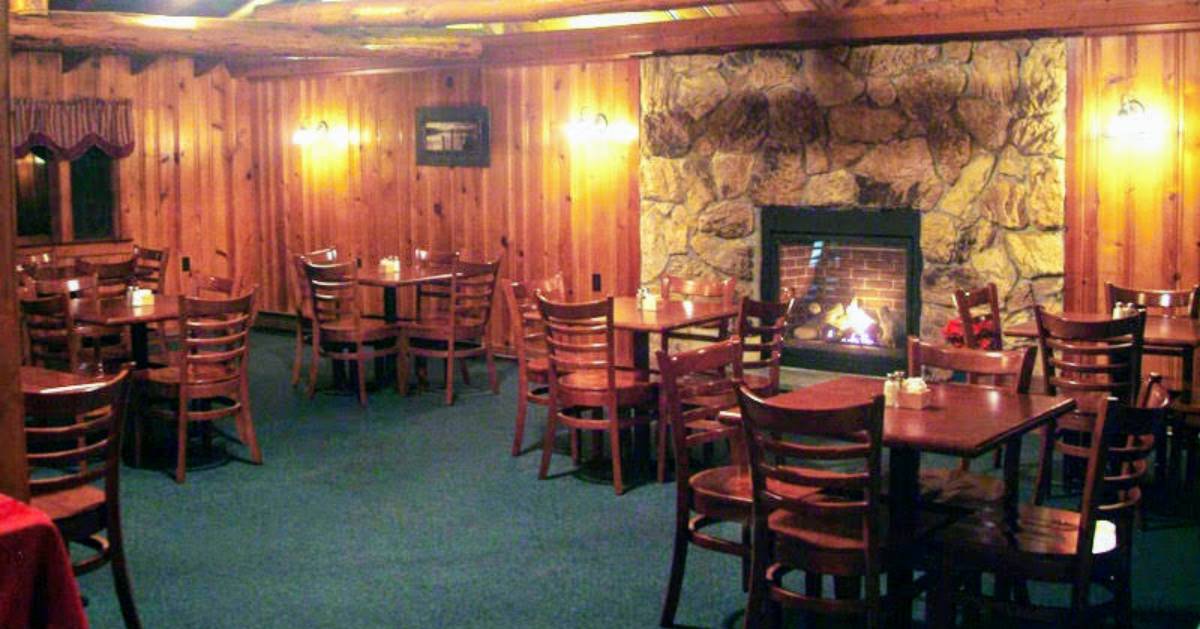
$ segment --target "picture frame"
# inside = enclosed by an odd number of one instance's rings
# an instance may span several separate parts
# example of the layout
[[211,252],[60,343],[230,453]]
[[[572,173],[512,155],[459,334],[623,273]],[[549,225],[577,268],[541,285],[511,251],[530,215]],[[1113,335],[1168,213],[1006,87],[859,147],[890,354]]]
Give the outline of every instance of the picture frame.
[[416,113],[416,165],[429,166],[489,167],[490,163],[490,113],[486,107],[474,105],[459,106],[419,107]]

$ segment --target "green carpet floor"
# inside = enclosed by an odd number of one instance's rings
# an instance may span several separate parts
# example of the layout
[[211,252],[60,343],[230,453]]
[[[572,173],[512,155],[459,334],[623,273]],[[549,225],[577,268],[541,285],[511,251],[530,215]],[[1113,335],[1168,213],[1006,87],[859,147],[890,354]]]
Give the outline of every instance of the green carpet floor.
[[[533,411],[523,457],[510,458],[516,379],[511,363],[501,362],[502,392],[495,397],[479,386],[484,370],[476,366],[476,387],[465,387],[455,407],[443,407],[440,389],[400,398],[392,389],[372,394],[370,410],[361,410],[353,397],[319,393],[313,401],[289,386],[290,338],[256,332],[253,338],[252,391],[254,416],[266,463],[261,468],[235,460],[190,469],[186,485],[178,486],[162,470],[123,470],[123,491],[127,545],[137,603],[145,627],[656,627],[671,548],[674,484],[656,484],[643,475],[626,495],[616,498],[603,471],[574,473],[568,456],[556,456],[552,480],[536,479],[543,411]],[[1136,541],[1135,596],[1138,626],[1196,628],[1200,613],[1200,530],[1184,521],[1156,517]],[[700,627],[741,626],[744,597],[738,586],[739,562],[731,557],[692,550],[678,620],[681,625]],[[120,627],[121,622],[107,568],[81,579],[93,627]],[[229,452],[244,457],[244,449],[230,443]]]

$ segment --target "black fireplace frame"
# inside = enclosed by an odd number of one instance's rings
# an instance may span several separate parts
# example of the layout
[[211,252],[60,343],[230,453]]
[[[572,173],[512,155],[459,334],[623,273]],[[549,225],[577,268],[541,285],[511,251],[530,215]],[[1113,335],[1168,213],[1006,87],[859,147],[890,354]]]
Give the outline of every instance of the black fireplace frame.
[[[784,206],[766,206],[761,209],[761,247],[762,263],[760,275],[761,297],[766,300],[778,300],[780,246],[828,239],[857,244],[878,244],[903,247],[907,252],[908,268],[906,272],[906,329],[909,334],[919,334],[921,307],[920,279],[922,274],[923,260],[920,244],[920,213],[910,209],[895,208],[875,209],[836,209]],[[851,373],[881,375],[906,368],[904,343],[899,351],[877,350],[871,348],[830,346],[826,348],[797,347],[785,344],[782,360],[785,366]]]

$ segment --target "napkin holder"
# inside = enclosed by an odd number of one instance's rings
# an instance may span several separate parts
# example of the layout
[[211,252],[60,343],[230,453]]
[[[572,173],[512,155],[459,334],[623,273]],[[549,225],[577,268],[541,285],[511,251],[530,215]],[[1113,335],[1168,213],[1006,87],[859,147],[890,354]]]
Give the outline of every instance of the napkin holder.
[[380,261],[380,271],[385,274],[395,275],[400,273],[400,262],[398,258],[394,257],[384,258]]
[[155,305],[155,295],[150,289],[134,289],[130,294],[130,304],[135,307]]
[[929,389],[919,392],[909,392],[902,389],[897,394],[897,402],[899,407],[914,410],[920,410],[928,407],[932,405],[933,395],[933,391]]

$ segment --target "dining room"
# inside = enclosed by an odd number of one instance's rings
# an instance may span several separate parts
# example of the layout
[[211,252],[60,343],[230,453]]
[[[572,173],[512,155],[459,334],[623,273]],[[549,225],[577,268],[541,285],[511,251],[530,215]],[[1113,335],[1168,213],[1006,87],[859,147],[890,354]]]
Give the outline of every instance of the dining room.
[[717,3],[694,0],[11,0],[1,22],[0,89],[14,161],[0,161],[0,255],[0,507],[0,627],[580,627],[1045,626],[1200,627],[1200,407],[1192,400],[1200,323],[1200,12],[1194,0],[787,0]]

